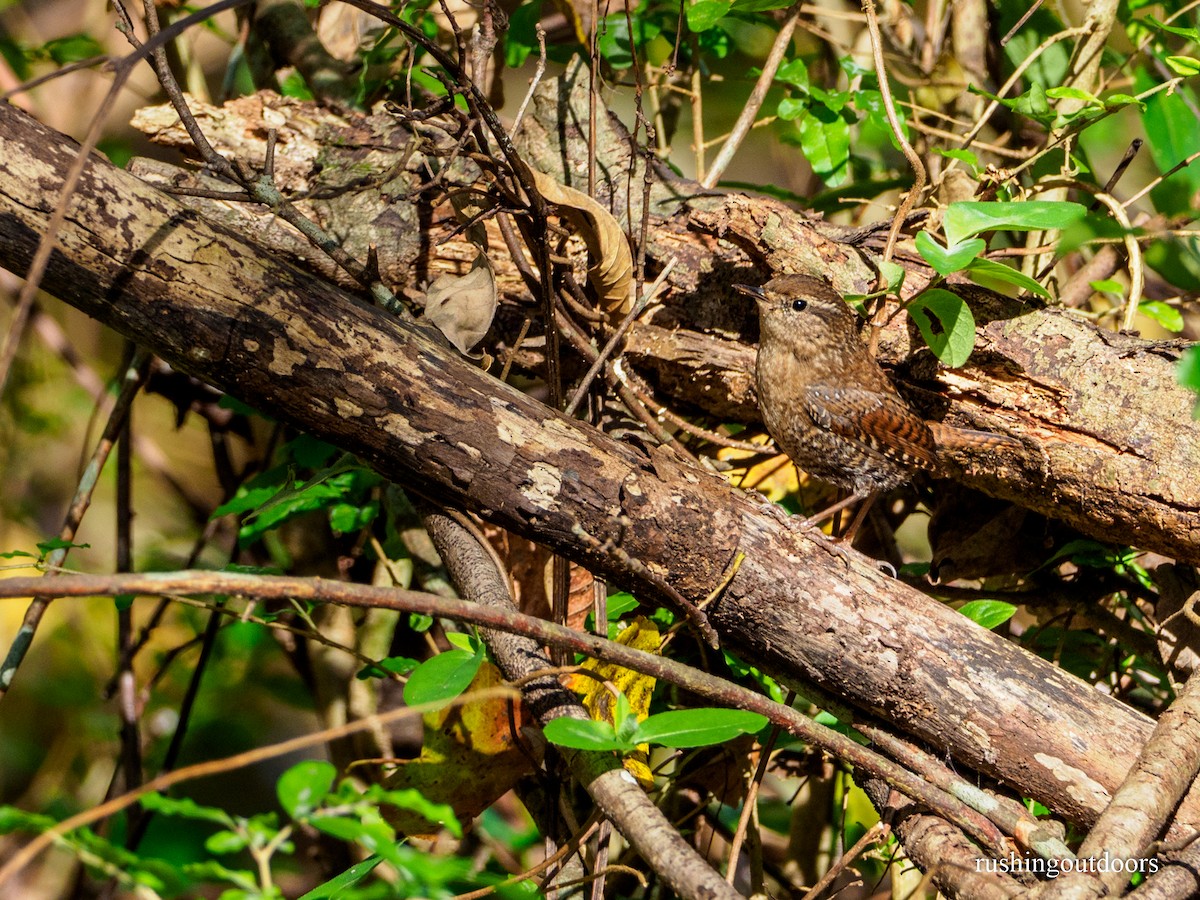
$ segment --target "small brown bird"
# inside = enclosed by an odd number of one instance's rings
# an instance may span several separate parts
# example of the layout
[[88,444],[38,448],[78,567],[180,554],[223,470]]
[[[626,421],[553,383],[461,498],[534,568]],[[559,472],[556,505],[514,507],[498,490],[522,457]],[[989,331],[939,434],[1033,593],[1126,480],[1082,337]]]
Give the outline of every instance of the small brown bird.
[[995,450],[1003,447],[1020,448],[1020,443],[1011,438],[957,428],[923,420],[906,404],[856,332],[856,316],[841,296],[823,279],[804,275],[782,275],[759,287],[735,284],[735,289],[757,300],[761,335],[756,365],[756,380],[759,404],[765,426],[777,445],[804,471],[851,493],[850,497],[808,521],[817,522],[852,503],[904,484],[917,470],[936,471],[941,467],[939,449]]

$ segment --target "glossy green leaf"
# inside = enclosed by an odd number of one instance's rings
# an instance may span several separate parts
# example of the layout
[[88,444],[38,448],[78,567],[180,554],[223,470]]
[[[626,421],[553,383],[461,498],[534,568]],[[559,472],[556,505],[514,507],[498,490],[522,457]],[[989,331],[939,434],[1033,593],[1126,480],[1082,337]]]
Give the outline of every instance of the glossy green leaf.
[[806,91],[810,84],[808,65],[803,59],[792,59],[780,66],[775,75],[775,81],[790,85],[796,88]]
[[836,187],[844,183],[849,177],[849,161],[850,127],[840,114],[819,103],[809,108],[809,114],[802,119],[799,126],[802,151],[816,174],[831,187]]
[[1139,311],[1156,322],[1169,332],[1180,333],[1184,327],[1184,320],[1180,310],[1161,301],[1142,301],[1138,307]]
[[424,662],[410,675],[403,691],[404,701],[411,706],[428,703],[448,702],[461,694],[470,684],[484,659],[482,650],[476,653],[457,649],[441,653]]
[[916,235],[915,244],[918,252],[938,274],[945,276],[963,269],[981,254],[987,247],[982,239],[973,239],[948,247],[944,247],[926,231],[921,231]]
[[1164,61],[1176,74],[1185,77],[1193,76],[1200,73],[1200,61],[1193,57],[1181,56],[1167,56]]
[[768,723],[767,718],[759,713],[735,709],[710,708],[673,710],[652,715],[639,724],[635,734],[635,743],[657,744],[673,748],[688,748],[713,745],[730,740],[742,734],[758,732]]
[[941,289],[932,289],[921,294],[910,303],[907,309],[929,347],[944,364],[950,367],[957,367],[965,364],[974,348],[976,329],[974,318],[965,302],[955,294]]
[[1062,99],[1069,99],[1079,101],[1092,106],[1102,106],[1100,99],[1091,93],[1075,87],[1056,87],[1045,90],[1046,98],[1057,100]]
[[333,900],[338,897],[359,882],[383,861],[382,856],[374,855],[353,865],[340,874],[301,896],[298,900]]
[[296,764],[283,773],[276,782],[276,793],[282,807],[289,816],[296,820],[306,816],[318,807],[332,788],[337,776],[337,771],[334,765],[326,761],[310,760]]
[[543,732],[548,741],[558,745],[582,750],[599,751],[631,751],[635,745],[627,741],[618,740],[612,724],[591,719],[585,720],[562,716],[551,721],[544,727]]
[[686,8],[685,14],[688,26],[693,32],[702,33],[713,27],[728,14],[733,5],[732,0],[698,0]]
[[1041,201],[995,202],[965,201],[950,204],[945,214],[943,227],[948,242],[953,244],[986,231],[1016,231],[1064,229],[1086,215],[1086,208],[1080,204],[1066,201]]
[[778,103],[776,112],[780,119],[787,121],[793,121],[806,114],[809,108],[809,102],[805,99],[799,99],[788,97],[784,97]]
[[1009,603],[991,600],[979,600],[966,602],[958,611],[969,619],[987,629],[993,629],[1007,621],[1015,614],[1017,607]]
[[981,283],[989,281],[1012,284],[1039,295],[1047,299],[1051,299],[1050,293],[1032,278],[1007,265],[990,260],[982,259],[975,259],[965,269],[969,277]]

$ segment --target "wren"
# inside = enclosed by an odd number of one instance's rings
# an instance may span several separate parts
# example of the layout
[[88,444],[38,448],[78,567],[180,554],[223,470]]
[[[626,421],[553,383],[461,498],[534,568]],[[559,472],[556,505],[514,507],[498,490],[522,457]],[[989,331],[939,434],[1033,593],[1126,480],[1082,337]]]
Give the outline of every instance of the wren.
[[909,480],[917,470],[936,472],[942,467],[940,449],[983,451],[1021,447],[1016,439],[928,422],[910,408],[864,344],[856,328],[856,316],[844,299],[824,279],[796,274],[778,276],[761,287],[734,285],[735,289],[757,300],[761,335],[756,364],[756,384],[760,409],[766,429],[779,447],[804,471],[851,493],[850,497],[808,521],[817,522],[854,502],[897,487]]

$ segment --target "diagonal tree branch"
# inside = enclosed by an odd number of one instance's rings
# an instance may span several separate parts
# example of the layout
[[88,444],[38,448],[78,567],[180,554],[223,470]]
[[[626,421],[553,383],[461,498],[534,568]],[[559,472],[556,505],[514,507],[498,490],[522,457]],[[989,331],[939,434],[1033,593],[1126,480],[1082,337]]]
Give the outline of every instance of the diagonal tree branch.
[[[98,160],[91,160],[48,268],[44,288],[183,368],[249,403],[358,454],[386,476],[539,541],[649,599],[657,590],[601,549],[579,546],[574,528],[616,543],[695,603],[708,596],[739,551],[746,559],[709,614],[728,648],[790,683],[814,688],[886,720],[1075,821],[1092,822],[1129,770],[1151,730],[1148,719],[877,571],[871,561],[794,527],[785,514],[660,449],[644,450],[620,443],[500,383],[396,319],[226,233],[135,178]],[[9,107],[0,112],[0,263],[21,272],[27,264],[51,213],[50,204],[74,151],[71,142]],[[1176,827],[1200,825],[1195,790],[1177,812]]]

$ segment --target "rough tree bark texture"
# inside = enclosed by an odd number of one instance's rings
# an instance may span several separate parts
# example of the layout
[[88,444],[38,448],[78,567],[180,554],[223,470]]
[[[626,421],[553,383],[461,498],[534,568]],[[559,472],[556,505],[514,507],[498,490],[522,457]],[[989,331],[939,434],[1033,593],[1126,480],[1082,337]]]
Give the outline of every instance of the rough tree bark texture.
[[[45,289],[232,395],[358,454],[386,476],[542,542],[645,597],[655,592],[608,555],[582,547],[571,531],[579,525],[601,540],[612,538],[696,602],[712,591],[739,550],[746,559],[711,615],[725,642],[743,657],[789,682],[808,683],[919,738],[1076,821],[1092,822],[1128,769],[1151,729],[1148,719],[877,571],[871,561],[794,527],[781,511],[658,449],[643,451],[562,416],[427,340],[411,327],[217,228],[155,189],[97,159],[84,176],[44,283]],[[0,264],[23,272],[52,209],[74,149],[72,143],[11,108],[0,107]],[[1179,812],[1177,827],[1200,826],[1195,791]],[[620,530],[621,514],[633,524]]]
[[[1191,563],[1200,563],[1200,424],[1190,416],[1194,397],[1176,382],[1175,368],[1185,342],[1154,342],[1099,329],[1069,310],[1042,310],[963,284],[980,327],[976,350],[965,367],[940,374],[905,317],[896,317],[881,338],[881,360],[896,368],[907,397],[931,419],[1016,436],[1026,446],[1023,453],[953,459],[958,480],[993,496],[1019,503],[1104,541],[1135,546]],[[651,191],[647,257],[651,273],[675,260],[658,305],[631,329],[625,352],[635,371],[646,372],[666,404],[707,412],[719,421],[758,421],[752,374],[756,316],[752,306],[729,289],[731,282],[760,282],[779,270],[824,274],[846,293],[870,291],[875,276],[870,261],[878,233],[833,228],[767,198],[708,192],[660,171]],[[428,148],[449,139],[429,122],[419,141],[385,116],[346,120],[283,98],[250,97],[232,103],[227,111],[201,110],[201,121],[215,146],[257,165],[265,146],[265,123],[285,125],[279,165],[293,190],[310,189],[316,179],[339,181],[338,170],[386,172],[404,158],[415,172],[410,144]],[[375,190],[348,194],[313,207],[323,223],[360,259],[374,245],[387,282],[412,288],[438,272],[459,269],[476,254],[447,208],[431,210],[405,194],[420,179],[399,177]],[[578,69],[540,87],[516,143],[535,166],[580,189],[586,180],[587,81]],[[622,223],[639,233],[643,166],[618,125],[602,118],[597,153],[607,164],[596,192]],[[143,128],[168,145],[186,148],[190,142],[169,107],[139,114]],[[521,320],[525,285],[501,251],[493,261],[510,317]],[[909,292],[926,285],[931,274],[919,259],[902,258]],[[276,226],[269,239],[312,266],[314,254]],[[468,166],[457,171],[466,186],[479,174]],[[208,201],[191,201],[207,215],[220,208]],[[499,249],[505,244],[494,228],[488,244]],[[428,228],[428,242],[415,239]]]

